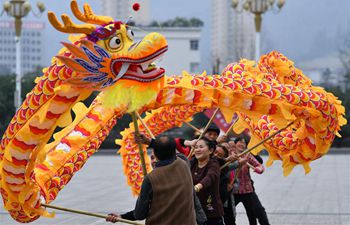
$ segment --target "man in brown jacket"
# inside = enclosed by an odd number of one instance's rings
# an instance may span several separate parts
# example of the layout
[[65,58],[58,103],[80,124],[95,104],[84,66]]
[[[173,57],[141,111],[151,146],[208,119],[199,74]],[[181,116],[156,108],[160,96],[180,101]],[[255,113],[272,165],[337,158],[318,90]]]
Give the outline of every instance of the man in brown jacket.
[[187,225],[196,225],[194,206],[193,193],[193,186],[191,174],[186,162],[176,157],[175,152],[175,141],[171,138],[162,136],[155,139],[149,146],[153,148],[154,154],[158,161],[154,170],[145,176],[142,184],[141,191],[134,210],[122,215],[110,214],[106,220],[110,222],[117,222],[120,217],[125,219],[134,220],[141,220],[146,219],[146,225],[172,225],[176,224]]

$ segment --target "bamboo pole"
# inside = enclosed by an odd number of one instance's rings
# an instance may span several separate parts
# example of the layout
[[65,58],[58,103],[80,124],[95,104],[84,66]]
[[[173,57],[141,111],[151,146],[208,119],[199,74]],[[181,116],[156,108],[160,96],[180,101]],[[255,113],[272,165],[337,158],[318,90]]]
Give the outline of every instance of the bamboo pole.
[[[145,176],[147,175],[147,171],[146,166],[144,155],[142,147],[142,144],[138,142],[137,142],[139,150],[140,160],[141,158],[141,164],[144,177]],[[134,125],[134,127],[136,135],[140,135],[138,125],[136,112],[135,111],[131,113],[132,118]]]
[[[199,138],[200,140],[206,132],[212,122],[219,110],[219,108],[217,108],[212,116],[205,127],[203,131],[200,135],[198,139],[197,140],[194,145],[198,142]],[[194,146],[191,146],[191,150],[188,156],[188,158],[191,158],[193,154],[194,150]]]
[[[269,140],[286,129],[291,126],[294,122],[294,121],[288,124],[283,128],[282,128],[274,133],[254,146],[248,149],[247,149],[241,153],[239,155],[238,153],[238,158],[239,158],[245,154],[249,153],[250,152],[257,147]],[[232,162],[226,162],[222,167],[221,165],[221,169],[222,169],[229,165]]]
[[[45,204],[42,203],[41,205],[47,208],[50,208],[63,211],[79,214],[91,216],[95,217],[102,218],[106,219],[108,216],[100,214],[93,213],[79,210],[72,209],[55,206],[51,205]],[[120,218],[119,220],[118,218],[118,222],[120,222],[137,225],[142,225],[144,224],[140,223],[124,219]]]
[[235,125],[238,120],[238,117],[231,125],[228,129],[225,134],[226,137],[232,129],[234,125]]
[[155,139],[155,137],[151,130],[150,129],[147,125],[143,120],[137,111],[136,113],[135,111],[136,115],[140,121],[143,126],[146,130],[152,139]]
[[202,131],[193,125],[188,122],[183,122],[197,132],[201,134],[202,132]]
[[247,162],[248,163],[246,163],[249,168],[253,170],[255,169],[255,167]]

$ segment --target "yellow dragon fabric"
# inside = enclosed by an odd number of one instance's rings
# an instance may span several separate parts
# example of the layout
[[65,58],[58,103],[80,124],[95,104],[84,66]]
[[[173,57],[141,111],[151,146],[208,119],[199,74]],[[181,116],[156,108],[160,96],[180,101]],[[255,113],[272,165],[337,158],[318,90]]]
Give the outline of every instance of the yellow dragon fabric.
[[[76,33],[81,35],[70,37],[71,43],[63,43],[64,47],[52,61],[52,65],[44,70],[42,76],[36,79],[36,85],[27,96],[19,110],[15,114],[1,140],[0,153],[0,189],[5,207],[14,219],[20,222],[30,222],[42,215],[51,216],[41,206],[41,202],[48,203],[55,199],[58,193],[69,181],[73,175],[99,147],[120,116],[141,104],[150,102],[157,94],[163,83],[165,69],[154,66],[152,62],[161,56],[167,49],[166,39],[158,33],[151,33],[147,35],[140,41],[134,43],[133,32],[128,25],[108,17],[95,15],[87,4],[84,5],[84,14],[80,11],[77,2],[73,0],[71,4],[72,13],[85,24],[74,24],[66,14],[62,15],[63,24],[57,19],[54,13],[48,12],[48,19],[57,30],[67,33]],[[104,90],[88,109],[81,102],[95,91]],[[133,94],[126,94],[128,89],[136,93],[143,93],[143,101],[130,104]],[[53,135],[54,141],[47,144],[55,130],[57,126],[66,128]],[[111,108],[111,97],[120,102],[118,106]],[[75,118],[72,123],[71,108],[75,113]],[[105,104],[101,105],[100,98]]]
[[[347,122],[344,117],[345,110],[340,101],[331,93],[326,92],[323,88],[312,86],[311,81],[298,69],[294,67],[294,63],[278,52],[272,52],[261,57],[257,67],[253,61],[242,60],[238,63],[228,65],[220,75],[192,75],[185,73],[180,76],[168,77],[164,86],[153,103],[144,107],[143,111],[151,111],[143,120],[155,136],[173,127],[181,126],[183,121],[190,121],[193,114],[212,108],[220,108],[227,121],[230,122],[235,112],[240,118],[233,128],[236,133],[240,133],[248,127],[251,132],[252,136],[248,147],[252,147],[275,133],[292,122],[292,125],[254,150],[255,154],[265,148],[269,154],[268,166],[272,165],[274,160],[281,160],[284,174],[288,175],[296,165],[301,164],[307,174],[310,170],[309,163],[327,153],[336,135],[340,136],[338,132],[343,125]],[[141,169],[139,165],[139,156],[135,153],[136,145],[133,135],[135,126],[131,126],[123,132],[123,138],[115,142],[121,146],[120,153],[123,158],[124,170],[134,194],[139,194],[142,178]],[[140,129],[143,133],[148,134],[144,127],[140,125]]]
[[[42,216],[50,216],[40,204],[53,202],[61,189],[66,186],[72,177],[98,148],[120,117],[129,112],[136,111],[140,113],[150,111],[144,120],[155,135],[190,120],[194,114],[210,108],[219,108],[229,121],[236,112],[239,116],[239,121],[234,128],[237,133],[248,127],[252,134],[251,145],[267,137],[290,122],[294,124],[264,144],[270,155],[269,164],[274,160],[282,160],[284,172],[287,176],[295,165],[302,164],[308,173],[309,163],[327,153],[332,141],[342,125],[346,124],[344,108],[336,97],[319,87],[312,86],[311,81],[284,56],[277,52],[262,56],[258,64],[247,60],[228,65],[221,75],[191,74],[184,73],[178,76],[164,77],[164,68],[159,68],[152,63],[167,51],[167,40],[159,33],[150,33],[138,42],[133,42],[133,33],[129,25],[108,17],[95,15],[87,4],[84,5],[84,14],[79,10],[77,2],[73,0],[71,6],[73,14],[85,24],[80,25],[74,24],[68,16],[62,15],[63,25],[51,11],[48,15],[51,24],[59,31],[67,33],[77,33],[81,35],[70,37],[71,43],[63,43],[64,47],[52,61],[52,65],[44,70],[42,76],[36,79],[36,85],[26,98],[10,123],[1,140],[0,153],[0,190],[5,207],[14,219],[20,222],[31,222]],[[134,129],[128,128],[122,133],[123,139],[115,141],[121,146],[120,153],[123,157],[124,171],[134,194],[139,193],[143,177],[139,154],[133,136]],[[101,91],[93,102],[88,108],[81,102],[91,95],[93,91]],[[151,170],[148,157],[146,158],[147,170]],[[63,127],[61,131],[54,133],[57,126]],[[71,116],[71,110],[75,113],[74,121]],[[52,135],[54,140],[48,143]],[[141,130],[146,129],[140,125]]]

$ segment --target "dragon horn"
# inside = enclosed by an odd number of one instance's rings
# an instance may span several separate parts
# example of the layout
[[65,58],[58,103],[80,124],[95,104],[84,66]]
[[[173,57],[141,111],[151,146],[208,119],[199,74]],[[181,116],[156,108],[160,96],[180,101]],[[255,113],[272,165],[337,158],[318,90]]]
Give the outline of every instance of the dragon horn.
[[48,18],[53,27],[59,31],[66,33],[79,33],[90,34],[96,29],[94,25],[86,24],[80,25],[74,24],[68,15],[64,14],[61,16],[64,24],[60,23],[54,13],[50,11],[49,13],[48,11]]
[[95,15],[90,6],[86,2],[84,5],[84,15],[79,9],[78,4],[76,0],[72,0],[71,3],[71,9],[73,13],[76,18],[83,22],[100,25],[103,25],[114,21],[113,18],[106,16],[101,16]]

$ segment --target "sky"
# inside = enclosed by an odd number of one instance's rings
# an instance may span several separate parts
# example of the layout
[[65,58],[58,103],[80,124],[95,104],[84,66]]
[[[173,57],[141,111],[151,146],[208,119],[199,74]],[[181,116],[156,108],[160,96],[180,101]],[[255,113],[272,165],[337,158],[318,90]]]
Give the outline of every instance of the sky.
[[[341,48],[343,42],[346,35],[350,35],[350,0],[286,0],[286,3],[282,10],[278,13],[270,11],[263,15],[262,40],[262,54],[272,50],[276,50],[280,51],[298,64],[302,64],[319,58],[338,57],[338,49]],[[202,32],[202,37],[200,50],[203,52],[202,60],[204,63],[204,68],[211,68],[210,64],[210,41],[211,19],[211,10],[212,0],[150,0],[151,6],[151,15],[155,20],[162,21],[180,16],[189,18],[196,17],[204,21],[205,25]],[[67,35],[61,33],[53,29],[48,22],[45,14],[41,18],[37,19],[31,16],[25,19],[32,20],[38,20],[46,22],[45,40],[45,44],[48,48],[45,57],[48,64],[51,58],[56,54],[61,47],[60,41],[67,41]],[[70,0],[41,0],[45,3],[47,10],[53,11],[58,15],[65,13],[70,14],[69,5]],[[81,5],[86,2],[89,3],[97,14],[101,12],[101,1],[97,0],[77,0]],[[30,0],[31,4],[35,5],[34,1]],[[1,16],[1,20],[8,19]]]

